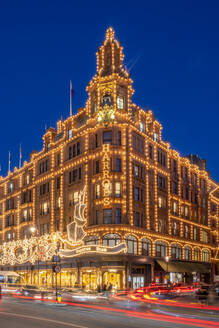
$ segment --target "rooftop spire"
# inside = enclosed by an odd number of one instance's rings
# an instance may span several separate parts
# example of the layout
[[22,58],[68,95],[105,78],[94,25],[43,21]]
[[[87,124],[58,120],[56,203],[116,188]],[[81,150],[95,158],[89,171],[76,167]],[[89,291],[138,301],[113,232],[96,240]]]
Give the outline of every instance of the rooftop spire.
[[123,49],[120,43],[115,38],[115,33],[113,28],[109,27],[106,32],[105,36],[105,40],[103,42],[102,46],[98,48],[97,55],[97,74],[102,77],[104,76],[108,76],[112,74],[116,73],[123,77],[129,77],[127,70],[123,68],[123,57],[124,59]]
[[112,27],[109,27],[106,32],[105,39],[106,41],[110,40],[111,42],[114,38],[115,40],[115,33]]

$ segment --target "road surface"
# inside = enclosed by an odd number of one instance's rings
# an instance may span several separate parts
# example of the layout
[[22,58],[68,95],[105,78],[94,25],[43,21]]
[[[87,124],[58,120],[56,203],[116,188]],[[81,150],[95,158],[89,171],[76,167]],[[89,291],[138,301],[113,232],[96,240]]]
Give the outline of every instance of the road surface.
[[[155,314],[145,309],[143,318],[136,310],[123,310],[123,312],[109,306],[102,309],[99,307],[96,308],[89,305],[87,307],[79,304],[75,306],[50,303],[49,302],[33,301],[8,297],[3,297],[0,303],[0,328],[57,328],[55,327],[63,328],[71,327],[74,328],[157,328],[170,328],[201,327],[219,327],[219,322],[213,322],[212,325],[209,319],[203,324],[203,320],[191,322],[184,318],[175,317],[169,318],[165,316]],[[177,321],[181,318],[181,322]]]

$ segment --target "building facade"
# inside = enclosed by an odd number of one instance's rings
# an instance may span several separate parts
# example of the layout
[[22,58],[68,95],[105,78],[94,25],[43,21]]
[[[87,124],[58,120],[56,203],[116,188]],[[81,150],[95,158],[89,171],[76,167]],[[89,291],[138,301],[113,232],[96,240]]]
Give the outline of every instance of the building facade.
[[58,232],[65,236],[70,223],[74,221],[75,207],[79,200],[79,192],[86,186],[85,206],[86,234],[81,240],[82,245],[96,245],[114,247],[123,243],[127,246],[122,252],[98,252],[98,246],[94,253],[79,252],[77,256],[61,257],[61,273],[58,273],[58,284],[64,286],[82,285],[89,289],[94,289],[105,284],[112,283],[115,289],[142,286],[152,281],[163,282],[168,280],[190,282],[197,280],[209,281],[218,273],[219,213],[219,184],[212,180],[206,168],[206,162],[195,155],[183,157],[176,151],[170,148],[170,144],[162,139],[162,126],[155,118],[151,110],[140,108],[132,102],[133,89],[130,75],[123,65],[123,50],[120,44],[115,38],[113,29],[109,28],[106,33],[105,40],[97,52],[97,71],[87,87],[88,99],[85,108],[79,108],[77,114],[57,122],[57,129],[49,128],[43,136],[43,151],[31,153],[29,162],[25,162],[20,169],[16,168],[5,177],[0,177],[0,270],[14,270],[21,274],[26,282],[49,286],[55,282],[51,261],[42,261],[44,249],[38,244],[38,263],[19,263],[2,261],[5,245],[21,245],[31,238],[30,226],[36,228],[38,238]]

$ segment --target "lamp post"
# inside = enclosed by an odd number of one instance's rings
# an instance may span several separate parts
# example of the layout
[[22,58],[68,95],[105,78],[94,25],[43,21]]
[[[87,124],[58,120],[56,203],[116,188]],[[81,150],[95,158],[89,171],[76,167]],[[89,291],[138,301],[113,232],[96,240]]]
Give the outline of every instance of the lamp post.
[[[167,264],[167,270],[166,268],[167,274],[168,276],[168,268],[169,258],[170,260],[169,256],[165,256],[165,260]],[[169,280],[169,279],[168,278],[168,280]],[[168,281],[167,282],[168,284]]]
[[[38,288],[40,284],[39,277],[39,241],[37,237],[37,263],[38,279]],[[31,228],[30,226],[30,231],[38,237],[39,235],[38,229],[36,227],[32,226]]]

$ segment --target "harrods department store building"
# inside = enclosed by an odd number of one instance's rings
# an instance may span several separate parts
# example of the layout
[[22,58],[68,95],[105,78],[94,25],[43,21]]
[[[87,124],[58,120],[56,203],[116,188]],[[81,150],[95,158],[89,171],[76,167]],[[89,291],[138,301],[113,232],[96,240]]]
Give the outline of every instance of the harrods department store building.
[[[219,273],[219,184],[212,180],[206,168],[206,161],[201,159],[196,155],[181,157],[178,152],[170,148],[170,144],[162,139],[162,126],[155,118],[151,110],[141,108],[132,102],[133,89],[130,75],[123,65],[123,50],[119,42],[115,39],[113,29],[109,28],[106,33],[105,40],[97,52],[97,72],[87,86],[88,98],[85,108],[79,108],[77,114],[57,122],[57,129],[49,128],[43,136],[43,151],[31,153],[29,162],[25,162],[21,168],[16,168],[5,177],[0,177],[0,262],[3,254],[3,246],[13,241],[22,243],[31,238],[30,227],[36,227],[37,237],[58,232],[66,237],[68,225],[75,220],[74,215],[80,192],[86,186],[85,209],[86,224],[84,228],[86,233],[81,240],[81,245],[91,246],[96,245],[102,246],[101,253],[96,246],[95,252],[77,252],[71,256],[61,258],[61,271],[58,275],[58,285],[65,286],[83,285],[87,289],[96,289],[98,285],[112,283],[115,289],[142,286],[152,281],[162,282],[166,280],[188,282],[199,280],[209,281]],[[25,281],[30,284],[51,285],[55,282],[51,262],[42,260],[43,247],[38,244],[38,262],[32,263],[0,263],[0,270],[13,270],[21,274]],[[127,246],[123,248],[114,247],[123,243]],[[110,246],[114,251],[106,252]]]

